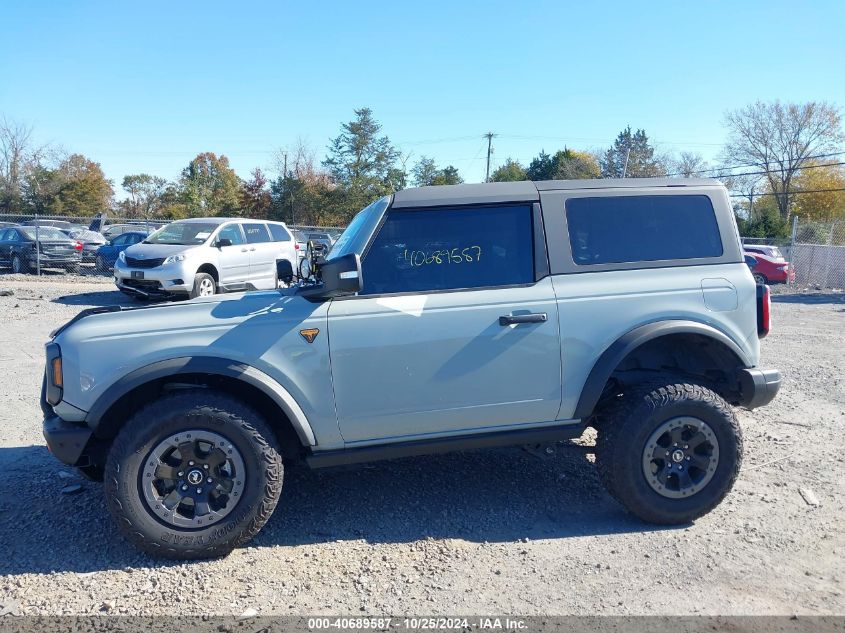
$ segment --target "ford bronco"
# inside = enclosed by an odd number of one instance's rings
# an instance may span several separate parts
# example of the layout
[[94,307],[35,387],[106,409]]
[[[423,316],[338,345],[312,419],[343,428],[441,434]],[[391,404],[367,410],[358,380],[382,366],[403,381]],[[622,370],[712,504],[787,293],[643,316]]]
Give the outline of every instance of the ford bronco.
[[[407,189],[378,200],[359,212],[326,256],[315,259],[310,277],[283,289],[203,297],[179,304],[87,309],[57,330],[46,346],[47,361],[41,397],[47,445],[58,459],[105,483],[107,505],[123,535],[149,554],[173,558],[221,557],[255,535],[272,515],[282,492],[283,464],[299,458],[316,467],[492,446],[553,443],[580,437],[587,427],[597,428],[596,466],[609,493],[638,518],[658,524],[686,524],[714,508],[732,488],[742,460],[741,432],[731,406],[758,407],[771,401],[781,384],[778,370],[759,368],[759,341],[769,331],[769,289],[756,285],[744,260],[727,190],[715,180],[628,179],[499,183]],[[294,277],[289,262],[278,266],[286,282]]]

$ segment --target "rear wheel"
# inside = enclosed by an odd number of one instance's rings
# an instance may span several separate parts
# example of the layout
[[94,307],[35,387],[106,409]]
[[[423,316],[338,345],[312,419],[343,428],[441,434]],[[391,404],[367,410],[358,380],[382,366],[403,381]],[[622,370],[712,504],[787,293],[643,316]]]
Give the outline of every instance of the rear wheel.
[[216,282],[212,276],[206,273],[197,273],[194,279],[193,287],[190,293],[190,298],[194,298],[202,296],[210,296],[215,294],[217,290]]
[[106,499],[110,510],[124,536],[145,552],[166,558],[189,559],[211,558],[225,555],[254,536],[271,516],[281,492],[283,471],[279,448],[271,429],[259,415],[236,399],[204,390],[193,390],[166,396],[140,410],[119,433],[108,456],[105,473]]
[[95,272],[108,272],[108,267],[102,257],[98,255],[95,260]]
[[596,460],[600,475],[608,491],[633,514],[646,521],[661,524],[684,524],[700,517],[718,505],[731,489],[738,474],[742,456],[741,432],[732,409],[719,395],[700,385],[670,382],[662,386],[634,387],[611,405],[604,415],[605,423],[600,428],[596,449]]
[[759,284],[767,284],[768,282],[767,278],[762,274],[760,273],[753,273],[753,277],[756,283]]

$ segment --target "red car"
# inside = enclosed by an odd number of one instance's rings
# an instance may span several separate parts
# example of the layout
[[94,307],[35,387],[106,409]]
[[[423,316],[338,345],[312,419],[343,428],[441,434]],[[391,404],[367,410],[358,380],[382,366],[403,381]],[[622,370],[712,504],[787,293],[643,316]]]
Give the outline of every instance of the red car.
[[745,251],[746,258],[751,257],[757,262],[751,266],[751,271],[757,283],[769,284],[780,283],[794,283],[795,279],[795,273],[789,262],[781,260],[774,259],[757,252],[751,252]]

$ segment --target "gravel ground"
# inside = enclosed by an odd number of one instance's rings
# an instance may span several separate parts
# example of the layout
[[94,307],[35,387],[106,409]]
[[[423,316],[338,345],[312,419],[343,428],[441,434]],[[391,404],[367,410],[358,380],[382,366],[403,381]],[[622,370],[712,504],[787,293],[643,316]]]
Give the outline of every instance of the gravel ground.
[[[106,278],[53,275],[40,279],[3,274],[0,287],[15,294],[0,297],[0,539],[0,607],[31,614],[241,614],[252,609],[261,614],[468,614],[472,613],[561,614],[845,614],[845,531],[843,431],[845,408],[845,293],[781,293],[773,303],[774,331],[764,343],[764,364],[779,367],[785,374],[785,386],[772,405],[752,413],[739,412],[746,440],[746,459],[737,485],[721,507],[689,527],[655,529],[630,517],[603,492],[589,457],[565,448],[548,457],[514,449],[415,458],[344,469],[311,472],[300,465],[287,468],[283,497],[272,520],[251,544],[222,560],[187,564],[165,563],[142,556],[116,534],[104,505],[101,486],[82,480],[50,456],[43,444],[38,394],[43,363],[42,346],[51,330],[85,307],[126,302]],[[76,494],[62,493],[71,484],[82,485]]]

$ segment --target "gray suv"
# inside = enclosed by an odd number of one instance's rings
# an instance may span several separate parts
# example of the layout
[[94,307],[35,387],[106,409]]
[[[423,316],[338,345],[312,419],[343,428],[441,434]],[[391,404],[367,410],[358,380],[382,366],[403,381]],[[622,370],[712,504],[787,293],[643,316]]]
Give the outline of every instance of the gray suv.
[[[57,331],[46,347],[47,362],[42,394],[45,438],[55,457],[104,482],[107,503],[119,530],[142,550],[166,558],[203,558],[223,555],[253,537],[267,521],[281,497],[284,465],[298,458],[315,468],[450,450],[565,441],[597,428],[596,466],[609,493],[634,515],[657,524],[686,524],[714,508],[729,492],[739,472],[743,448],[733,406],[760,407],[775,398],[781,379],[778,370],[759,368],[760,340],[769,330],[769,289],[755,285],[744,259],[727,191],[716,180],[622,180],[500,183],[408,189],[376,201],[358,213],[327,255],[312,262],[313,276],[285,289],[204,297],[184,304],[87,309]],[[292,265],[282,262],[277,273],[288,281]]]

